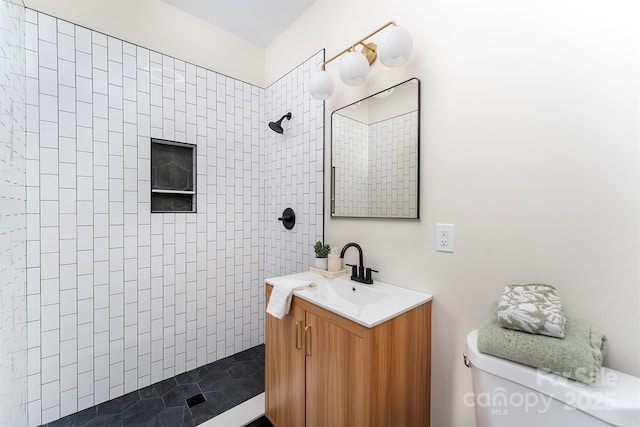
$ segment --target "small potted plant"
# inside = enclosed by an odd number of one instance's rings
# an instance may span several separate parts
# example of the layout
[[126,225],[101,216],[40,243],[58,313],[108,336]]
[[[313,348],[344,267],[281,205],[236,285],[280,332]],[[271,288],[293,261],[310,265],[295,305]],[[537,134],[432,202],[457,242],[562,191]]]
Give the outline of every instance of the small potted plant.
[[321,241],[317,241],[314,246],[315,255],[314,267],[323,270],[327,270],[328,261],[327,258],[332,248],[328,245],[323,245]]

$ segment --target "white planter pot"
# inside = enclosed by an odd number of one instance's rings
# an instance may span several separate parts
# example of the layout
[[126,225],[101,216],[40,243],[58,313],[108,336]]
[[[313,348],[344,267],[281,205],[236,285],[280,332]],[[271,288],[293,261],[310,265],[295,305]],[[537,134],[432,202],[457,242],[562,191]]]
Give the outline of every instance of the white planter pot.
[[314,258],[314,267],[318,269],[325,270],[327,270],[328,262],[328,258],[316,258],[318,257]]

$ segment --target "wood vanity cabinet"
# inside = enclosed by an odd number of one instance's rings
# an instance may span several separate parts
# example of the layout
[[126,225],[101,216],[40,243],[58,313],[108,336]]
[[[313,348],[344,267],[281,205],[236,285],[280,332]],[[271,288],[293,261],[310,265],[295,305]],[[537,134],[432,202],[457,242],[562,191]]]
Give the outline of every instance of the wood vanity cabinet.
[[[265,320],[265,414],[275,427],[311,427],[428,426],[430,414],[430,334],[431,305],[430,301],[372,328],[368,328],[294,296],[289,314],[280,320],[266,313]],[[272,287],[266,285],[266,298],[268,302]]]

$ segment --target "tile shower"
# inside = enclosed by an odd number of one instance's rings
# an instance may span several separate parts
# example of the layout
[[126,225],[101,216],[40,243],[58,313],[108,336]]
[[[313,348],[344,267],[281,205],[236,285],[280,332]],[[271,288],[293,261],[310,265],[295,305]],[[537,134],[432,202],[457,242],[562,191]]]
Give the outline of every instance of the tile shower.
[[[3,172],[17,175],[12,181],[26,197],[2,187],[3,206],[10,193],[27,208],[23,213],[15,203],[12,229],[6,232],[7,216],[3,211],[3,232],[22,237],[8,250],[16,253],[8,270],[3,264],[2,289],[3,315],[6,292],[14,292],[16,324],[23,326],[8,337],[3,318],[2,341],[13,339],[11,351],[25,354],[15,382],[24,395],[10,414],[23,425],[36,425],[46,423],[263,343],[264,301],[263,278],[306,269],[313,242],[322,238],[323,104],[309,98],[305,84],[309,73],[323,61],[320,52],[265,89],[2,0],[2,7],[15,10],[16,22],[24,27],[24,74],[16,77],[23,81],[24,95],[23,166],[4,162],[8,143],[3,134]],[[197,213],[150,213],[150,142],[154,138],[197,144]],[[269,131],[265,123],[289,110],[293,115],[282,136]],[[293,231],[286,231],[276,219],[289,206],[294,208],[299,221]],[[14,146],[19,148],[20,129],[14,129]],[[2,357],[3,385],[7,359]]]

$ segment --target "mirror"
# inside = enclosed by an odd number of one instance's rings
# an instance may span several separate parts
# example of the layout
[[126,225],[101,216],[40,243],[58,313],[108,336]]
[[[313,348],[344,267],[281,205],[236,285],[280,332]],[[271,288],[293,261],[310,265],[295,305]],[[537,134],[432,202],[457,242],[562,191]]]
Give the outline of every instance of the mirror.
[[342,217],[403,218],[419,219],[419,113],[420,81],[414,78],[334,111],[331,116],[331,217]]

